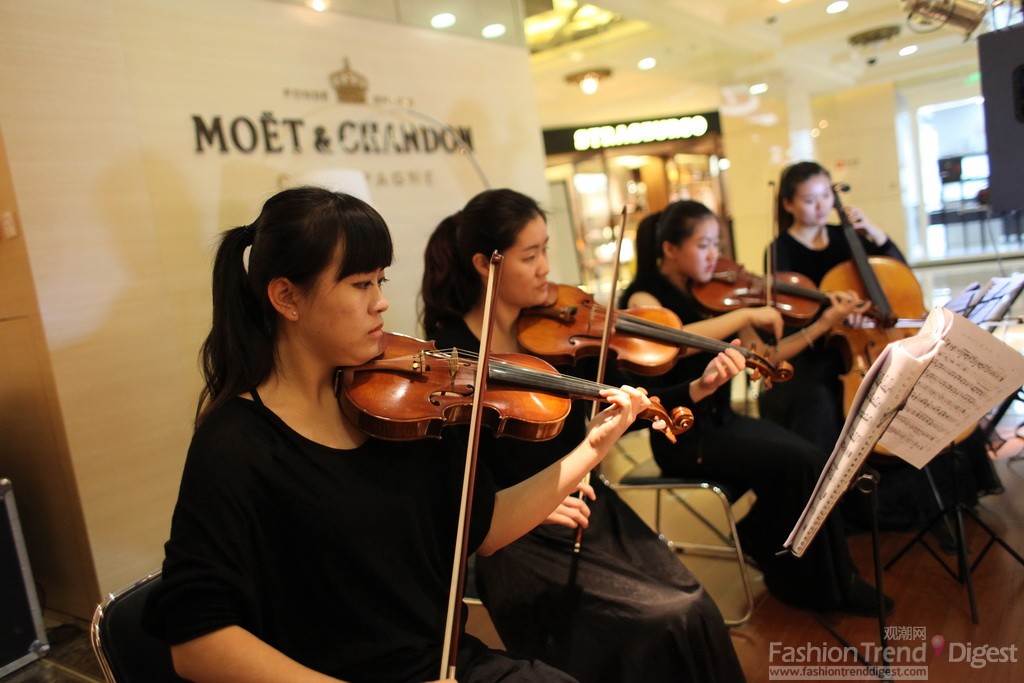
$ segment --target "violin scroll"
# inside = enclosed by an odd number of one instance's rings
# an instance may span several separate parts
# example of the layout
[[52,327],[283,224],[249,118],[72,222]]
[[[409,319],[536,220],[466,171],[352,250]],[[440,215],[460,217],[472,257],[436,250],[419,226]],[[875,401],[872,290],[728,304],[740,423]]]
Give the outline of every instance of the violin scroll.
[[745,354],[747,367],[752,369],[751,379],[756,380],[764,378],[766,388],[770,388],[775,382],[785,382],[792,378],[794,370],[791,364],[787,361],[780,361],[773,363],[767,360],[767,348],[764,356],[757,354],[754,346]]
[[666,424],[666,428],[662,430],[669,442],[676,443],[675,436],[688,430],[692,427],[694,420],[693,414],[688,408],[680,406],[673,408],[669,415],[657,397],[650,397],[652,407],[641,412],[638,418],[654,421],[661,418]]

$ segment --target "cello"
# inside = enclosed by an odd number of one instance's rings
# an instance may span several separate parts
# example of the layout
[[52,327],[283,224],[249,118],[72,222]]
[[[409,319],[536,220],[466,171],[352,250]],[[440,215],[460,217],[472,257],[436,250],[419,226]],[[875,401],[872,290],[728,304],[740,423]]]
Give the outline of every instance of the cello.
[[926,313],[920,284],[908,266],[898,259],[884,256],[868,256],[860,237],[848,218],[840,200],[838,188],[833,186],[834,206],[840,218],[843,234],[851,253],[851,259],[835,266],[824,275],[818,287],[822,291],[849,290],[872,302],[871,317],[876,324],[857,327],[839,325],[833,328],[832,337],[843,359],[845,373],[840,376],[843,388],[843,414],[848,414],[854,398],[867,371],[880,351],[891,342],[915,335],[921,324],[914,327],[900,322],[906,320],[923,320]]

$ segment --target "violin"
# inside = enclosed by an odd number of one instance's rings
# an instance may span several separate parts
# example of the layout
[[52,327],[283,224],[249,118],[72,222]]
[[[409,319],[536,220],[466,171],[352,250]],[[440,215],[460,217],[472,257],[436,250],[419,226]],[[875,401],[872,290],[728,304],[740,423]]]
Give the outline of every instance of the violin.
[[[792,376],[792,366],[785,361],[774,364],[751,350],[684,331],[681,320],[670,310],[659,307],[637,307],[612,312],[613,333],[608,346],[625,369],[644,376],[660,375],[675,365],[683,348],[717,353],[731,348],[740,352],[746,360],[746,367],[754,370],[754,379],[764,378],[766,383],[786,381]],[[606,319],[606,307],[597,304],[590,295],[573,286],[550,284],[549,301],[543,305],[522,310],[518,320],[518,342],[528,352],[556,364],[568,364],[600,352],[601,329]]]
[[766,306],[771,298],[771,305],[779,311],[787,325],[801,327],[813,322],[823,305],[830,304],[828,296],[816,288],[812,280],[804,275],[796,272],[776,273],[769,285],[766,278],[752,274],[742,265],[725,258],[719,257],[715,271],[709,281],[692,285],[691,292],[698,304],[711,313],[718,314],[745,307]]
[[[471,416],[478,364],[475,355],[457,350],[441,351],[431,342],[395,333],[387,333],[383,353],[364,365],[339,369],[335,382],[336,395],[344,415],[363,431],[377,438],[392,440],[409,440],[428,437],[439,438],[444,426],[468,423]],[[524,354],[492,354],[487,364],[487,387],[484,396],[483,423],[497,435],[532,441],[551,439],[560,432],[570,411],[572,399],[604,400],[599,391],[612,387],[561,374],[544,360]],[[651,397],[652,406],[638,417],[652,421],[661,419],[666,423],[665,434],[671,440],[692,426],[693,414],[684,407],[676,407],[670,415],[656,397]]]

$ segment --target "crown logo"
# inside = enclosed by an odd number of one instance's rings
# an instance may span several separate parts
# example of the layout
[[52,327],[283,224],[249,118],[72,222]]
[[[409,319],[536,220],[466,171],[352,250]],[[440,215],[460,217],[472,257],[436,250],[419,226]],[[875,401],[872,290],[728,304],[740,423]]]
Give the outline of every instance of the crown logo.
[[350,66],[347,56],[344,60],[342,69],[331,74],[330,81],[337,94],[339,102],[365,103],[368,81],[363,75],[353,71]]

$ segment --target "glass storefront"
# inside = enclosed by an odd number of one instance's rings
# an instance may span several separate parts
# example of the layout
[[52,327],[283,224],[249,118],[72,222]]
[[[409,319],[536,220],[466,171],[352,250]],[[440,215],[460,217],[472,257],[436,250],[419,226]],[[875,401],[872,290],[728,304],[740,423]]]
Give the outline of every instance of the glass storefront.
[[[626,131],[642,122],[631,122],[545,132],[548,161],[546,175],[554,196],[567,198],[568,215],[564,216],[566,229],[571,231],[579,259],[579,284],[602,303],[607,303],[615,271],[616,239],[626,211],[618,274],[618,290],[633,278],[636,227],[646,215],[661,210],[672,201],[690,199],[702,202],[723,218],[723,225],[728,226],[728,206],[721,173],[727,167],[716,113],[667,119],[675,122],[701,115],[709,125],[698,134],[678,138],[622,144],[622,137],[614,138],[614,145],[585,149],[569,147],[569,142],[580,145],[579,131],[605,130],[607,143],[611,130]],[[731,255],[731,234],[723,235],[723,252]],[[583,136],[584,146],[593,146],[595,138]],[[551,224],[558,225],[560,217],[554,216]]]

